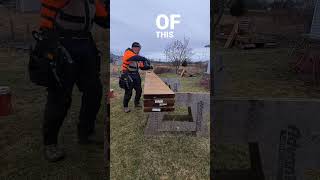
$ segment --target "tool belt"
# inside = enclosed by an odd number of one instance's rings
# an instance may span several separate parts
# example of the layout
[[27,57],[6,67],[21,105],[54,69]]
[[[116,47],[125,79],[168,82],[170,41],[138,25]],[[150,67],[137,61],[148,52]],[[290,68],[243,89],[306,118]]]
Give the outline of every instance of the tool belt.
[[119,87],[126,90],[131,89],[133,85],[133,80],[130,76],[130,73],[129,72],[125,72],[121,74],[119,78]]
[[73,61],[67,50],[58,42],[58,38],[53,35],[49,35],[34,31],[33,30],[32,34],[36,41],[35,46],[31,48],[30,53],[29,66],[28,64],[29,74],[30,80],[35,84],[41,86],[48,87],[52,85],[58,87],[62,87],[63,83],[62,76],[67,76],[63,72],[67,64],[70,68],[72,63],[73,65]]
[[49,83],[49,75],[51,74],[50,70],[50,66],[49,64],[50,60],[46,58],[39,56],[33,48],[30,52],[30,56],[29,63],[28,67],[30,80],[35,84],[41,86],[48,87]]

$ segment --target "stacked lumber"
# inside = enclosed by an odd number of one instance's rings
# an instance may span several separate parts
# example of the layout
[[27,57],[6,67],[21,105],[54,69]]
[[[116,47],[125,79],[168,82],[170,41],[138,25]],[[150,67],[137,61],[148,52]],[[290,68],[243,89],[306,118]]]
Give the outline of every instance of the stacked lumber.
[[253,28],[253,24],[252,20],[248,17],[243,17],[239,19],[239,29],[238,36],[236,39],[238,46],[243,49],[247,49],[256,48],[256,44],[254,43],[255,39],[255,33]]
[[[268,39],[262,36],[257,34],[255,31],[254,22],[248,17],[242,17],[238,19],[237,19],[236,23],[235,23],[231,32],[228,37],[224,47],[226,48],[230,48],[234,45],[236,45],[241,48],[244,49],[249,49],[256,48],[260,47],[273,48],[277,46],[277,44],[275,40]],[[224,36],[220,36],[220,38],[224,38]]]
[[174,111],[175,95],[173,91],[158,77],[155,73],[148,71],[145,76],[144,91],[144,112],[165,112]]

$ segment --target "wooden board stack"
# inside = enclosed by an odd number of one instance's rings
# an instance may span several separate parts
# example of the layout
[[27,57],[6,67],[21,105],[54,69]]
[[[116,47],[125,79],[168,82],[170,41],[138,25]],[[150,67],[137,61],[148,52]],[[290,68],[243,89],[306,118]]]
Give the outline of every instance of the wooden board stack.
[[[255,25],[253,21],[248,17],[242,17],[238,19],[234,25],[232,30],[228,37],[226,42],[224,48],[230,48],[234,45],[236,45],[241,48],[244,49],[249,49],[262,47],[269,48],[273,48],[277,46],[278,44],[275,39],[268,37],[265,36],[261,34],[256,33],[255,29]],[[225,38],[224,34],[222,37],[221,35],[217,38],[223,39]]]
[[148,71],[146,73],[144,87],[144,112],[167,112],[174,111],[175,95],[173,91],[155,74],[152,72]]

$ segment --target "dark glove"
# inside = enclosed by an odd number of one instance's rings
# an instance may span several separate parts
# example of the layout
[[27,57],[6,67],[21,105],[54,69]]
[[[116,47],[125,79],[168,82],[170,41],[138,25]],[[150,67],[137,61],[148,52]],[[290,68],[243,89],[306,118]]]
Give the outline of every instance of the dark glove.
[[149,70],[154,68],[152,67],[151,64],[150,60],[145,60],[147,61],[143,61],[143,67],[139,68],[142,70]]
[[[30,55],[29,68],[30,80],[34,83],[38,85],[48,87],[50,84],[57,83],[57,85],[61,86],[61,83],[58,70],[57,71],[57,67],[60,64],[56,61],[60,58],[59,55],[58,45],[59,46],[58,36],[53,32],[45,30],[40,30],[39,32],[35,31],[31,32],[33,36],[36,41],[35,47],[31,49]],[[54,83],[51,79],[55,79]]]

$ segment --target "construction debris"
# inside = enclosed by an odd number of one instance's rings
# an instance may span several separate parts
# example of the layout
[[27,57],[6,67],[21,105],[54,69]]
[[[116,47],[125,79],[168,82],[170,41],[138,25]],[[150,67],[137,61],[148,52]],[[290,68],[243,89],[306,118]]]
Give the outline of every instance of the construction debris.
[[187,68],[184,68],[178,71],[178,72],[180,75],[180,77],[195,77],[196,75],[192,73],[190,73],[190,72],[185,69]]
[[174,111],[175,94],[158,76],[154,73],[150,71],[148,71],[145,76],[144,91],[144,112],[163,112]]
[[[234,46],[232,45],[236,45],[239,47],[243,49],[249,49],[261,47],[272,48],[277,46],[277,44],[274,39],[270,38],[269,39],[261,35],[257,35],[255,31],[255,25],[252,20],[248,17],[243,16],[245,17],[238,18],[234,25],[232,30],[228,36],[224,48],[230,48]],[[218,36],[218,38],[222,39],[226,38],[223,36]]]

